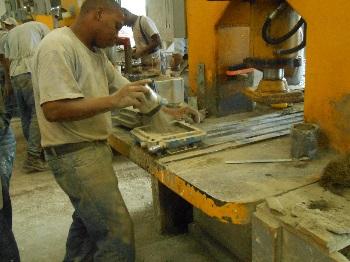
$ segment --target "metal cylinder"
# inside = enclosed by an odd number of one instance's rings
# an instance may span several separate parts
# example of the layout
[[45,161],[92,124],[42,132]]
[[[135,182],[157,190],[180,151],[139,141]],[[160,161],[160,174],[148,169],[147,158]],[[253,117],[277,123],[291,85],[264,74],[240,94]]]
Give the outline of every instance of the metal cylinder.
[[264,69],[263,70],[263,79],[266,80],[282,80],[284,77],[284,69],[280,68],[273,68],[275,69],[270,68],[266,68]]
[[311,159],[316,158],[318,149],[319,128],[316,124],[302,123],[300,124],[296,124],[292,127],[291,134],[292,143],[291,150],[291,156],[296,159],[299,159],[303,157],[307,157]]
[[[281,0],[257,0],[252,3],[251,24],[250,26],[252,31],[251,34],[251,52],[250,56],[260,58],[267,59],[271,59],[281,57],[280,55],[276,55],[274,51],[280,49],[288,49],[296,46],[299,38],[298,34],[296,34],[286,41],[278,45],[273,46],[266,44],[262,37],[262,28],[265,21],[268,16],[281,4]],[[280,35],[289,31],[296,24],[300,17],[289,5],[287,8],[283,10],[281,14],[274,19],[270,31],[271,35],[276,37]],[[281,56],[292,58],[296,56],[295,54]]]
[[145,95],[146,99],[146,100],[139,108],[140,112],[144,114],[148,114],[162,105],[164,105],[168,104],[168,101],[155,92],[150,86],[146,85],[146,86],[149,90],[148,94]]

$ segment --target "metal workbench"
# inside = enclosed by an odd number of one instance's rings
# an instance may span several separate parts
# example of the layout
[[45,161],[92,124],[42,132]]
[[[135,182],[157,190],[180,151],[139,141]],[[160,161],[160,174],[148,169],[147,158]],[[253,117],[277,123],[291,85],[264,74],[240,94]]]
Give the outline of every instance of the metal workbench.
[[[209,216],[225,223],[239,224],[243,225],[251,223],[251,218],[257,204],[261,203],[266,198],[279,195],[316,182],[321,174],[322,170],[332,157],[330,153],[321,153],[319,159],[307,162],[273,163],[229,165],[224,161],[254,159],[274,159],[290,157],[290,136],[284,136],[238,147],[232,147],[232,143],[223,144],[215,150],[208,151],[204,154],[199,154],[185,152],[172,156],[159,157],[151,154],[136,145],[128,130],[116,126],[109,140],[111,147],[119,152],[153,175],[153,195],[160,221],[160,230],[173,232],[177,227],[190,222],[191,216],[187,214],[191,206],[196,207]],[[205,128],[239,119],[244,119],[257,115],[254,113],[247,113],[221,118],[208,119],[198,127]]]

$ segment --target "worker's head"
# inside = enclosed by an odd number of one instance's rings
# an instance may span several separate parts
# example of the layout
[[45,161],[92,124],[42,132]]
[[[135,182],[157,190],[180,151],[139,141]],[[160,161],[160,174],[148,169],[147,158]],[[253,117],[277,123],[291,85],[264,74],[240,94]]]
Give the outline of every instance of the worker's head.
[[17,26],[18,24],[18,23],[15,18],[11,17],[10,17],[6,18],[6,19],[2,21],[3,26],[6,30],[10,30]]
[[97,47],[102,48],[115,45],[117,39],[118,33],[124,24],[124,16],[122,11],[118,3],[114,0],[86,0],[82,5],[80,13],[79,20],[84,20],[84,24],[89,27],[89,32],[93,41],[93,45]]
[[128,9],[122,8],[123,13],[125,18],[125,25],[131,27],[132,27],[137,19],[138,16],[137,16],[129,11]]

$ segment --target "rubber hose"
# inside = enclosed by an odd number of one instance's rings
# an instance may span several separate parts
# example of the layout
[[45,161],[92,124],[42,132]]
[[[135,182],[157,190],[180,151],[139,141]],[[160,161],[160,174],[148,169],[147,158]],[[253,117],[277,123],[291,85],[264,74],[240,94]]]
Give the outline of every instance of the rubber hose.
[[303,41],[297,46],[293,48],[289,49],[276,50],[276,52],[274,52],[278,55],[286,55],[290,54],[295,53],[306,47],[307,31],[307,24],[305,21],[304,25],[303,34]]
[[267,18],[263,26],[262,32],[262,36],[265,42],[269,44],[274,45],[280,44],[287,40],[291,37],[305,24],[305,21],[302,17],[297,23],[289,32],[282,36],[277,38],[273,38],[268,35],[268,32],[270,28],[272,20],[271,18]]

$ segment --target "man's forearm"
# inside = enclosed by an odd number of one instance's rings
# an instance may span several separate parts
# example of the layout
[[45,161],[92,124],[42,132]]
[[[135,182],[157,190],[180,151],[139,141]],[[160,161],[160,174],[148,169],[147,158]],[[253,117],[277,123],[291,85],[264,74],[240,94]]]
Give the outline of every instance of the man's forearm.
[[150,43],[144,48],[142,56],[148,55],[154,52],[155,50],[156,49],[161,47],[161,40],[159,35],[155,34],[153,35],[152,35]]
[[124,86],[119,88],[118,91],[109,96],[94,98],[87,98],[67,99],[48,102],[41,105],[44,114],[46,119],[51,122],[56,122],[77,121],[92,117],[99,114],[118,108],[123,108],[131,106],[138,108],[146,101],[145,95],[149,93],[149,88],[144,86],[150,82],[150,79],[146,79],[127,84]]
[[144,54],[142,55],[147,55],[153,53],[156,48],[158,47],[158,43],[154,42],[151,42],[144,50]]
[[7,59],[2,55],[0,58],[1,62],[2,66],[3,64],[4,70],[4,75],[5,85],[6,87],[10,87],[11,86],[10,73],[9,74],[10,68],[10,61]]
[[51,122],[56,122],[77,121],[92,117],[99,114],[107,112],[113,109],[115,106],[110,96],[105,97],[96,98],[92,98],[84,99],[86,98],[67,100],[62,100],[51,102],[46,103],[42,105],[43,112],[47,120]]

